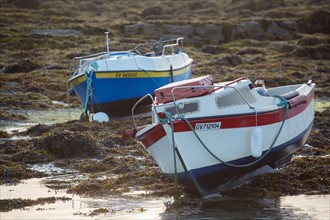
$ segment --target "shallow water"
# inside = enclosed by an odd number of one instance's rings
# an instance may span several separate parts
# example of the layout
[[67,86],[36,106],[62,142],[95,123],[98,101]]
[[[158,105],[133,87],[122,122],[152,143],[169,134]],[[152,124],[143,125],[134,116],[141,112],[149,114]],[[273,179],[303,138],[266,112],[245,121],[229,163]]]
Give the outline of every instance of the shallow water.
[[315,111],[317,111],[321,112],[325,110],[330,108],[330,101],[327,99],[319,99],[321,100],[316,100],[315,103]]
[[[0,212],[1,219],[92,219],[171,219],[175,218],[180,219],[251,219],[329,219],[330,195],[309,195],[287,196],[276,199],[253,199],[225,198],[221,197],[202,200],[195,206],[180,214],[171,213],[165,213],[165,203],[173,200],[170,198],[142,198],[136,197],[134,193],[126,194],[121,197],[109,197],[100,199],[92,198],[86,198],[71,194],[66,193],[65,190],[56,190],[46,187],[44,183],[48,178],[36,178],[23,181],[17,185],[13,186],[1,185],[1,199],[11,199],[15,198],[30,199],[36,199],[42,197],[64,197],[72,199],[68,201],[63,201],[59,200],[54,203],[27,207],[23,209],[17,209],[7,212]],[[108,213],[91,216],[92,211],[101,208],[107,209]],[[137,195],[142,192],[136,192]]]
[[330,195],[301,195],[297,196],[287,196],[276,199],[241,199],[237,198],[223,199],[219,199],[218,201],[206,202],[199,207],[201,212],[197,214],[193,214],[179,219],[257,219],[329,219],[329,207]]
[[65,190],[60,189],[60,190],[51,189],[45,186],[45,181],[49,180],[49,178],[35,178],[26,180],[19,184],[15,185],[1,185],[1,199],[12,199],[16,198],[27,199],[34,199],[52,197],[62,197],[69,198],[72,200],[66,201],[59,200],[54,203],[33,206],[22,209],[17,209],[7,212],[0,212],[0,219],[80,219],[83,217],[87,219],[91,218],[90,214],[94,210],[100,208],[108,209],[110,213],[94,216],[94,219],[102,218],[121,219],[153,219],[157,218],[158,214],[164,211],[166,206],[162,205],[171,198],[145,199],[136,198],[133,194],[120,197],[111,197],[102,199],[90,198],[86,198],[71,194],[66,193]]
[[10,133],[14,131],[18,131],[21,132],[26,130],[29,128],[38,124],[44,124],[48,125],[58,123],[62,123],[71,120],[79,120],[80,116],[82,112],[80,108],[58,108],[51,110],[44,111],[38,110],[12,110],[12,114],[13,113],[24,116],[27,118],[26,120],[17,122],[15,121],[8,121],[0,120],[0,130],[2,130]]

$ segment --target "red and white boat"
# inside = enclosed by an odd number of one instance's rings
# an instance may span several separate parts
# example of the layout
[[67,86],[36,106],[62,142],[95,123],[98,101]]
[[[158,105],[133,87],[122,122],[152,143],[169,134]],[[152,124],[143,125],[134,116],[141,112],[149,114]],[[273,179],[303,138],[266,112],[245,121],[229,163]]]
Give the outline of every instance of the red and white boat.
[[[242,78],[229,82],[213,83],[211,75],[198,78],[172,83],[155,90],[155,99],[152,106],[153,122],[143,127],[135,129],[135,137],[149,152],[165,174],[171,177],[177,175],[179,182],[193,185],[202,195],[206,195],[224,191],[243,183],[256,176],[270,171],[290,162],[293,153],[305,144],[312,128],[314,117],[314,95],[315,83],[307,83],[269,88],[255,86],[250,80]],[[132,111],[135,125],[134,107]]]

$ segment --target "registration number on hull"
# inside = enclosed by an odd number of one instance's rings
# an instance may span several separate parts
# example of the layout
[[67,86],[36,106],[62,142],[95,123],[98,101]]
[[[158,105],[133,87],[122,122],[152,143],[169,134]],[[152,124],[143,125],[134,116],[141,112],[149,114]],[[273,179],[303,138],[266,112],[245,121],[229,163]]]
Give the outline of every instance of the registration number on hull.
[[220,129],[221,126],[221,122],[215,122],[211,123],[196,123],[195,128],[195,130],[215,130]]

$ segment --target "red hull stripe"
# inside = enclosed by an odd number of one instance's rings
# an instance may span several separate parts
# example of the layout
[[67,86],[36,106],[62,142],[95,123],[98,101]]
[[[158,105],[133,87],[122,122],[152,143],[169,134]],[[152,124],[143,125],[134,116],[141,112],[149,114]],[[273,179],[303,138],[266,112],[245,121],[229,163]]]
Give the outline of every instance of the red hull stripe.
[[147,148],[153,144],[157,142],[157,141],[167,135],[161,124],[157,124],[157,125],[145,133],[138,137],[136,138],[141,141],[144,147],[145,146]]
[[[200,123],[221,122],[221,129],[232,128],[238,128],[256,126],[255,114],[252,115],[236,116],[212,118],[207,118],[191,120],[189,121],[194,128],[196,123]],[[156,126],[137,138],[139,140],[140,140],[146,149],[148,148],[166,135],[166,133],[161,124],[157,124]],[[283,121],[285,114],[285,108],[277,111],[262,113],[258,114],[258,126],[266,125],[276,123]],[[307,101],[306,103],[295,106],[289,110],[288,118],[292,118],[305,110],[310,103],[314,96],[313,92],[307,97]],[[174,132],[182,132],[191,131],[190,127],[185,123],[187,122],[176,120],[178,121],[174,121]]]
[[[193,119],[189,121],[194,128],[197,123],[204,123],[221,122],[221,129],[228,129],[248,127],[256,126],[256,119],[255,114],[250,114],[248,115],[237,115],[222,117],[218,117],[214,116],[210,118]],[[282,122],[284,118],[286,110],[281,108],[280,110],[258,114],[258,126],[270,125],[275,123]],[[295,106],[289,110],[288,119],[293,117],[304,111],[308,106],[314,97],[314,93],[311,93],[307,98],[307,102],[299,105]],[[173,122],[174,126],[174,132],[181,132],[192,131],[185,121],[177,120]]]

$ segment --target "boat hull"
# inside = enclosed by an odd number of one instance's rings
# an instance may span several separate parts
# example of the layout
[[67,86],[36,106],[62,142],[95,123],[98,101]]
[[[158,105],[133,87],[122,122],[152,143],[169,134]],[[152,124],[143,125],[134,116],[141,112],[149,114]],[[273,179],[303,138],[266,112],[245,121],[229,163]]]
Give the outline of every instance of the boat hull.
[[[262,112],[257,115],[249,113],[250,114],[219,116],[212,116],[187,119],[210,152],[206,150],[185,121],[181,120],[173,120],[173,130],[169,123],[160,123],[142,131],[137,134],[137,138],[145,147],[153,157],[164,173],[171,177],[175,175],[172,132],[174,132],[174,140],[176,148],[176,166],[179,179],[182,183],[191,184],[203,195],[205,195],[223,191],[245,182],[249,179],[279,167],[290,161],[293,153],[304,145],[308,137],[312,127],[314,118],[314,95],[313,91],[306,96],[306,100],[290,108],[287,113],[284,108],[267,112]],[[262,155],[266,155],[259,160],[252,156],[250,140],[252,131],[256,126],[256,121],[258,121],[258,126],[262,131]],[[196,130],[197,126],[208,125],[212,125],[216,124],[217,129],[203,130]],[[219,158],[216,158],[209,153],[211,152]]]
[[[304,145],[308,137],[312,127],[312,123],[303,133],[283,144],[275,147],[264,159],[254,165],[242,168],[233,168],[221,163],[205,167],[189,170],[189,173],[179,173],[178,176],[180,181],[185,184],[193,184],[201,194],[206,195],[224,191],[240,185],[240,184],[245,183],[259,175],[271,172],[276,168],[280,167],[290,162],[292,157],[292,154]],[[256,159],[251,156],[243,158],[228,162],[232,164],[247,164],[252,162]],[[168,176],[174,179],[174,174],[169,172]],[[193,181],[190,180],[191,177]]]
[[[92,90],[89,97],[87,108],[91,113],[104,112],[111,116],[123,116],[131,114],[131,110],[136,101],[148,93],[154,95],[154,90],[169,83],[184,80],[191,78],[192,70],[192,65],[191,63],[181,69],[173,70],[173,76],[171,76],[170,71],[162,71],[154,72],[143,71],[99,72],[94,72],[91,77],[91,86]],[[86,76],[83,74],[69,80],[68,84],[74,91],[79,98],[82,104],[85,104],[87,95],[86,96],[87,84]],[[144,110],[146,106],[152,102],[145,101],[144,103],[141,103],[139,110]]]

